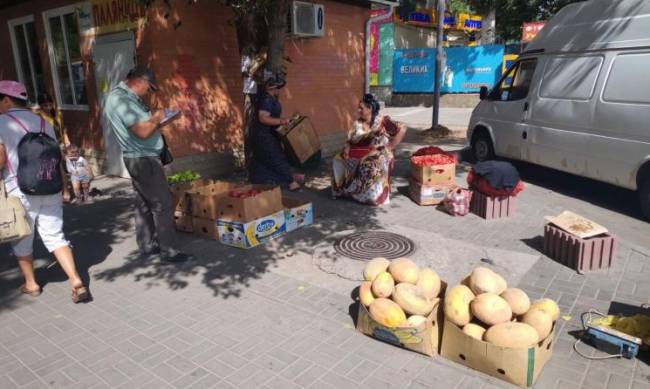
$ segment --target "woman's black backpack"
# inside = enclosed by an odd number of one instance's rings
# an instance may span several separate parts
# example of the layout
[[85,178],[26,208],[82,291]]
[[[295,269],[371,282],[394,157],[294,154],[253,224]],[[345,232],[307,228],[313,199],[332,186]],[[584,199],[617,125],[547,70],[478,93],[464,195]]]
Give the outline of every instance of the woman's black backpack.
[[56,194],[62,191],[63,187],[63,182],[60,168],[62,159],[61,152],[58,142],[45,132],[45,121],[41,117],[41,127],[39,132],[32,132],[20,121],[10,114],[6,114],[21,126],[26,133],[18,144],[17,151],[19,163],[16,175],[19,187],[22,193],[29,195],[49,195]]

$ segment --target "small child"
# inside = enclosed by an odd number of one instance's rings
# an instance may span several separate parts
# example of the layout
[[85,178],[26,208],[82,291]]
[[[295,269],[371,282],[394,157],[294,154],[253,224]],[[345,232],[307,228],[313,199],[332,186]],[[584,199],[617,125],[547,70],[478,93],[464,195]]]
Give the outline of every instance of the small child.
[[75,145],[71,144],[66,149],[66,166],[67,170],[70,174],[75,197],[72,201],[73,205],[82,201],[88,203],[92,202],[90,195],[90,182],[94,177],[90,168],[86,160],[79,154],[79,148]]

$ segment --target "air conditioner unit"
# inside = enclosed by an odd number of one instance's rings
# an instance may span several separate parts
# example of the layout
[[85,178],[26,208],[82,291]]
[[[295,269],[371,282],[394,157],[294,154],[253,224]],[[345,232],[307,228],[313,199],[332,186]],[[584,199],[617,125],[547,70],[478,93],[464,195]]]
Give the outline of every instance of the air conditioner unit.
[[290,29],[291,35],[299,37],[322,37],[324,34],[324,5],[300,1],[293,1],[291,8],[291,24]]

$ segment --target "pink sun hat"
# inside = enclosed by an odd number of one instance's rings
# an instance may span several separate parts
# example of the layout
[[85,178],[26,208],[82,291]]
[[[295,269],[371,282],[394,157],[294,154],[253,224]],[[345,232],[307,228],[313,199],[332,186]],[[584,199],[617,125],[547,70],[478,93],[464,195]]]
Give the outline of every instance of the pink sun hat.
[[27,92],[25,86],[21,83],[14,81],[6,80],[2,80],[0,83],[0,94],[12,97],[23,100],[28,100]]

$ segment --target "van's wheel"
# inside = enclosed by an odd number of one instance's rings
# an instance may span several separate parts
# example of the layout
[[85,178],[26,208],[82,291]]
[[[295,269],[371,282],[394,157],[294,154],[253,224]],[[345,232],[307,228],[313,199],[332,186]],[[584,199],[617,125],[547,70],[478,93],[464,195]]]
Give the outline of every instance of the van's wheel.
[[643,214],[646,219],[650,220],[650,176],[642,181],[637,190],[639,195],[640,202],[641,208]]
[[473,137],[471,144],[472,154],[475,160],[479,162],[489,160],[491,160],[495,158],[494,148],[490,136],[483,130],[479,130]]

